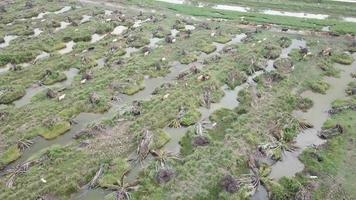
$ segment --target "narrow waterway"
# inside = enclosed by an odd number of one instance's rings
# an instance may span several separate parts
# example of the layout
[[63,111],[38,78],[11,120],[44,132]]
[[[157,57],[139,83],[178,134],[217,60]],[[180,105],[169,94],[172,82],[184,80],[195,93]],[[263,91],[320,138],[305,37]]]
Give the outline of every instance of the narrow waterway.
[[[300,114],[299,118],[303,119],[314,126],[313,128],[307,129],[300,132],[296,139],[296,145],[299,149],[293,152],[285,152],[281,161],[272,166],[272,171],[270,175],[271,178],[277,180],[283,176],[292,177],[297,173],[302,171],[305,167],[297,157],[308,147],[322,144],[326,141],[319,138],[318,134],[324,122],[329,118],[328,111],[331,107],[331,103],[336,100],[346,98],[345,90],[348,84],[353,80],[350,74],[356,72],[356,62],[353,62],[351,66],[347,65],[336,64],[333,66],[337,69],[341,70],[340,78],[329,77],[325,77],[324,81],[330,84],[330,88],[327,90],[326,94],[315,93],[311,91],[302,92],[302,96],[311,99],[314,103],[313,107],[306,112]],[[353,56],[356,60],[356,54],[353,54]]]
[[26,94],[20,99],[13,102],[17,108],[24,106],[30,103],[32,98],[33,97],[43,91],[49,88],[58,87],[69,87],[73,81],[75,76],[78,74],[79,70],[75,68],[71,68],[63,73],[68,77],[62,82],[56,83],[53,85],[49,86],[41,85],[42,86],[37,85],[37,84],[32,87],[26,89]]
[[[216,51],[210,54],[201,54],[196,62],[191,63],[187,65],[180,64],[178,61],[170,63],[170,73],[163,77],[154,78],[150,79],[145,79],[145,89],[136,94],[132,96],[122,95],[120,97],[122,103],[125,104],[132,101],[137,100],[148,100],[152,97],[152,93],[156,88],[165,83],[174,81],[179,74],[193,66],[202,65],[202,61],[206,58],[214,55],[220,52]],[[168,150],[175,153],[179,153],[180,149],[179,142],[184,135],[188,129],[188,127],[183,127],[178,129],[166,127],[164,130],[171,137],[170,141],[163,147]],[[153,158],[152,156],[148,156],[143,162],[142,165],[136,162],[132,163],[132,167],[126,179],[130,182],[136,180],[139,174],[142,170]],[[80,191],[72,196],[73,199],[86,199],[90,200],[91,198],[89,194],[93,192],[97,194],[101,191],[95,192],[96,191],[88,192],[89,188],[85,187]],[[233,44],[237,44],[240,43],[242,39],[247,36],[245,34],[241,34],[236,36],[233,40],[228,43],[219,45],[226,46]],[[131,157],[136,157],[136,152],[133,152]],[[118,108],[118,107],[112,109],[116,110],[112,113],[115,113]],[[222,50],[224,47],[215,48]]]

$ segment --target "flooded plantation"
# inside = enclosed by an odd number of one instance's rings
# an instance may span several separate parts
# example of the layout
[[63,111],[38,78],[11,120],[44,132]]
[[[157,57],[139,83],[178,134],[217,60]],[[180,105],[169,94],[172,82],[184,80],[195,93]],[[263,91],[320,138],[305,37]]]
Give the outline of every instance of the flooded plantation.
[[47,199],[99,200],[136,199],[246,199],[261,200],[318,199],[352,199],[356,197],[353,172],[356,165],[354,157],[356,95],[356,30],[352,19],[356,17],[353,1],[330,1],[316,2],[251,0],[238,2],[209,0],[105,1],[78,0],[40,1],[15,0],[0,2],[0,199]]

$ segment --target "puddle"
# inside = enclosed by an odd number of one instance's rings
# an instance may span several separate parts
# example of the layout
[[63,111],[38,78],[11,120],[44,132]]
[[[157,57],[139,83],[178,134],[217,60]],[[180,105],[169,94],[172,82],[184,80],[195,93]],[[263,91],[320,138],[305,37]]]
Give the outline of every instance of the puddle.
[[67,79],[65,81],[57,83],[51,86],[40,86],[36,85],[32,87],[26,89],[26,91],[25,96],[24,96],[20,99],[16,101],[14,101],[15,107],[19,108],[20,107],[24,106],[30,103],[32,98],[33,97],[48,88],[57,87],[69,87],[73,81],[75,76],[78,74],[79,70],[75,68],[71,68],[63,73],[67,76]]
[[114,35],[118,35],[122,34],[126,29],[127,31],[127,27],[123,26],[120,25],[120,26],[115,27],[111,34]]
[[105,15],[108,16],[112,15],[113,11],[109,10],[105,10]]
[[179,32],[177,29],[172,29],[171,31],[171,35],[172,37],[176,37]]
[[50,14],[50,12],[42,12],[38,14],[38,16],[30,18],[33,19],[41,19],[46,15]]
[[91,21],[89,20],[93,17],[88,15],[83,15],[81,20],[80,23],[81,24],[85,23],[86,22]]
[[355,22],[356,24],[356,17],[343,17],[343,20],[347,22]]
[[103,58],[99,58],[101,59],[96,60],[96,62],[99,68],[100,67],[104,67],[106,62],[104,61],[107,59]]
[[72,7],[70,6],[66,6],[61,9],[53,13],[57,14],[61,14],[66,12],[70,10],[71,10]]
[[37,61],[45,59],[49,57],[51,55],[49,53],[42,51],[42,53],[37,56],[34,61],[35,64]]
[[250,10],[250,8],[246,7],[238,6],[222,5],[217,5],[213,7],[214,9],[225,10],[233,11],[244,12],[249,12]]
[[157,1],[169,3],[176,4],[184,4],[185,2],[185,0],[155,0]]
[[140,27],[142,24],[143,23],[150,21],[150,18],[147,19],[142,21],[143,20],[139,20],[135,21],[132,27],[135,28]]
[[274,60],[268,60],[267,62],[267,66],[265,70],[268,72],[270,72],[274,70],[275,70],[274,65]]
[[0,74],[2,74],[8,71],[10,70],[8,69],[10,69],[12,65],[10,64],[5,65],[4,67],[0,67]]
[[329,15],[321,14],[314,14],[299,12],[288,12],[273,10],[266,10],[262,11],[263,14],[272,15],[283,16],[296,17],[300,18],[317,19],[325,19],[330,16]]
[[185,30],[191,30],[189,31],[195,30],[195,26],[191,25],[185,25]]
[[60,30],[64,29],[72,23],[65,22],[61,21],[63,22],[60,22],[60,27],[55,28],[55,32],[59,31]]
[[156,44],[162,40],[164,39],[158,38],[152,38],[151,37],[150,42],[148,46],[150,48],[156,48],[159,46]]
[[[61,14],[70,10],[71,10],[71,6],[66,6],[61,9],[53,13],[56,14]],[[51,14],[51,12],[43,12],[39,13],[36,17],[32,17],[31,19],[41,19],[46,15]]]
[[77,68],[71,68],[63,73],[66,75],[67,79],[65,81],[58,83],[54,84],[55,87],[69,87],[72,83],[74,79],[75,76],[78,75],[79,71]]
[[265,187],[261,185],[260,184],[257,188],[256,192],[255,192],[253,196],[252,194],[251,200],[265,200],[269,199],[268,194],[268,193]]
[[199,2],[198,5],[199,8],[202,8],[206,6],[206,4]]
[[31,87],[27,89],[26,90],[26,94],[20,99],[13,102],[15,106],[16,107],[18,108],[26,105],[30,103],[32,98],[33,97],[46,89],[46,87],[36,85],[36,86]]
[[130,57],[132,53],[136,52],[139,50],[137,48],[133,47],[127,47],[126,49],[125,47],[126,54],[122,57],[126,58]]
[[94,43],[99,41],[105,37],[107,35],[105,34],[101,35],[94,33],[96,34],[93,34],[91,39],[91,43]]
[[4,48],[10,45],[10,42],[18,37],[19,36],[13,35],[6,35],[4,38],[4,43],[0,43],[0,48]]
[[283,47],[282,52],[280,56],[282,58],[287,58],[289,53],[290,53],[292,49],[298,49],[302,47],[303,48],[307,47],[306,46],[306,42],[307,41],[303,40],[292,39],[292,43],[288,48],[284,48]]
[[333,0],[331,1],[341,2],[352,3],[356,3],[356,0]]
[[58,53],[64,55],[62,54],[66,54],[72,51],[75,44],[75,42],[73,41],[68,42],[66,43],[66,47],[58,51]]
[[[306,112],[301,114],[301,118],[312,124],[314,128],[304,130],[300,133],[298,135],[296,139],[296,146],[299,147],[299,150],[294,152],[286,152],[283,157],[283,160],[278,162],[272,166],[272,171],[270,177],[276,180],[284,176],[291,177],[297,173],[303,170],[304,166],[299,160],[298,157],[302,152],[306,148],[311,146],[323,144],[326,141],[321,139],[317,135],[320,130],[323,124],[329,117],[327,112],[331,107],[331,103],[337,99],[342,99],[346,98],[345,90],[349,82],[353,80],[349,73],[355,72],[356,68],[356,62],[353,62],[352,66],[346,66],[338,64],[333,65],[337,69],[343,70],[340,74],[340,78],[326,77],[324,79],[330,86],[325,95],[308,91],[301,94],[304,97],[310,98],[314,103],[313,107]],[[353,57],[356,58],[356,54],[353,54]]]
[[326,26],[321,29],[321,30],[325,32],[329,32],[330,30],[330,26]]
[[73,140],[72,137],[88,125],[98,120],[98,119],[102,119],[101,114],[87,113],[80,113],[78,116],[73,119],[76,123],[72,125],[70,131],[69,131],[63,135],[52,140],[47,140],[39,136],[34,139],[34,143],[30,148],[23,152],[23,154],[20,159],[16,161],[12,164],[9,165],[14,166],[15,166],[22,163],[26,161],[33,156],[45,149],[53,145],[64,145]]
[[40,35],[43,31],[38,28],[36,28],[33,30],[34,34],[32,37],[36,37]]
[[179,154],[180,152],[180,147],[179,143],[182,138],[185,134],[189,128],[189,127],[174,128],[166,127],[164,130],[170,137],[171,138],[169,142],[164,146],[164,150],[165,149],[169,152],[173,153],[174,154]]
[[106,190],[98,188],[92,189],[90,189],[86,186],[83,188],[78,192],[72,195],[70,199],[75,200],[98,200],[105,199],[105,196],[109,194],[111,192]]

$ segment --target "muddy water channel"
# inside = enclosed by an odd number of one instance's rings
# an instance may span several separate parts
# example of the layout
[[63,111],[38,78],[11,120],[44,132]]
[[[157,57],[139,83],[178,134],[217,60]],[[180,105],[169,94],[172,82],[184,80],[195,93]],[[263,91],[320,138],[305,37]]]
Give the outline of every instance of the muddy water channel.
[[[173,81],[179,73],[192,66],[196,66],[202,69],[204,59],[217,54],[226,46],[233,44],[238,44],[247,35],[242,34],[236,36],[233,40],[226,44],[213,43],[216,47],[216,51],[210,54],[201,53],[197,61],[188,65],[183,65],[178,62],[171,63],[171,73],[164,77],[149,79],[145,83],[148,87],[143,91],[133,96],[127,96],[123,98],[126,103],[135,99],[148,100],[153,90],[163,83]],[[252,79],[257,76],[262,74],[264,71],[258,71],[249,77],[247,82],[237,87],[233,90],[230,90],[225,84],[222,88],[225,94],[219,103],[213,103],[209,109],[202,107],[198,109],[202,114],[201,121],[209,123],[209,116],[215,111],[221,108],[233,109],[239,105],[237,98],[238,92],[252,84],[255,84]],[[167,127],[163,130],[170,136],[170,140],[163,148],[172,153],[179,154],[180,150],[179,142],[190,127],[173,128]],[[132,168],[127,177],[127,182],[132,182],[137,179],[139,174],[148,164],[153,158],[149,155],[142,163],[142,165],[136,162],[132,163]],[[92,199],[91,195],[102,195],[107,194],[101,190],[91,190],[86,187],[84,189],[72,197],[75,199]],[[283,49],[283,54],[288,54],[291,49],[301,47],[299,46],[304,46],[305,42],[298,40],[293,40],[292,46],[286,49]],[[259,189],[254,196],[254,199],[267,199],[267,192],[263,186],[260,186]],[[135,152],[133,152],[130,157],[135,159]]]
[[[167,76],[149,79],[145,79],[145,89],[137,94],[131,96],[123,95],[120,96],[121,104],[126,104],[135,100],[149,100],[151,97],[154,90],[162,84],[174,81],[179,74],[183,71],[187,70],[193,66],[202,66],[203,60],[208,57],[215,55],[221,51],[226,45],[236,44],[240,43],[242,39],[247,36],[245,34],[241,34],[236,36],[233,40],[226,44],[220,44],[216,45],[216,51],[210,54],[206,54],[202,53],[199,57],[197,61],[186,65],[181,64],[178,62],[174,62],[170,63],[170,72]],[[170,135],[171,139],[165,146],[164,148],[174,153],[179,153],[180,149],[179,141],[184,135],[188,129],[188,127],[177,128],[179,129],[165,127],[164,131]],[[134,181],[145,166],[147,166],[152,157],[148,156],[142,163],[142,164],[135,162],[132,163],[132,168],[127,176],[127,180],[130,182]],[[101,190],[92,190],[85,186],[82,190],[72,196],[73,199],[92,199],[92,195],[99,196],[103,197],[106,193]],[[107,113],[100,116],[99,120],[112,114],[117,113],[117,109],[124,106],[122,105],[116,105]],[[130,155],[131,159],[136,157],[136,152],[134,152]],[[156,46],[151,44],[160,41],[152,39],[150,46]],[[237,102],[235,96],[233,99]],[[65,134],[70,136],[70,133]],[[231,96],[230,94],[225,96]],[[70,143],[70,137],[68,141]],[[234,91],[230,92],[233,93]]]
[[67,77],[65,81],[57,83],[51,86],[47,86],[49,87],[43,85],[39,86],[40,85],[34,85],[34,86],[27,89],[26,90],[26,94],[20,99],[16,101],[14,101],[15,107],[19,108],[20,107],[24,106],[30,103],[32,98],[33,97],[43,91],[49,88],[56,87],[69,87],[73,81],[75,76],[78,74],[79,70],[75,68],[70,68],[70,69],[64,72],[64,73],[66,76]]
[[[264,71],[258,71],[253,74],[249,76],[247,82],[234,88],[233,90],[229,89],[227,85],[225,85],[221,88],[224,92],[224,97],[219,101],[221,102],[211,104],[210,108],[202,107],[198,109],[202,115],[200,120],[202,124],[206,123],[209,124],[209,116],[214,112],[219,109],[223,108],[232,109],[236,108],[239,104],[237,99],[239,91],[240,91],[248,87],[248,86],[256,84],[252,79],[264,73]],[[173,128],[167,127],[163,130],[170,136],[171,139],[163,148],[170,152],[175,154],[179,154],[180,150],[179,142],[184,135],[190,127]],[[240,43],[245,36],[244,34],[240,34],[229,43],[224,45],[216,43],[213,44],[218,48],[214,53],[208,54],[201,53],[199,57],[194,66],[198,66],[203,67],[202,61],[206,58],[216,54],[220,51],[227,45]],[[132,169],[127,176],[127,180],[130,182],[134,181],[138,176],[141,170],[148,164],[152,157],[148,157],[143,163],[142,166],[139,164],[134,165]],[[293,40],[291,46],[282,50],[282,53],[280,57],[286,57],[292,49],[301,47],[305,47],[305,40]],[[261,184],[252,199],[267,199],[268,195],[266,190]],[[268,65],[273,65],[273,60],[268,61]]]
[[[270,177],[276,180],[284,176],[291,177],[300,172],[304,169],[304,166],[297,157],[308,147],[322,144],[326,141],[318,138],[318,133],[321,129],[323,124],[329,117],[327,112],[331,107],[332,102],[338,99],[342,99],[346,98],[345,90],[348,84],[353,80],[350,74],[356,71],[356,61],[351,66],[347,65],[335,64],[335,68],[341,70],[340,78],[327,77],[323,79],[331,86],[325,95],[308,91],[302,93],[302,96],[310,99],[314,102],[314,106],[305,113],[298,113],[298,116],[314,126],[313,128],[307,129],[300,132],[296,139],[296,145],[299,149],[293,152],[284,152],[283,159],[272,166],[272,171]],[[352,55],[356,60],[356,53]]]

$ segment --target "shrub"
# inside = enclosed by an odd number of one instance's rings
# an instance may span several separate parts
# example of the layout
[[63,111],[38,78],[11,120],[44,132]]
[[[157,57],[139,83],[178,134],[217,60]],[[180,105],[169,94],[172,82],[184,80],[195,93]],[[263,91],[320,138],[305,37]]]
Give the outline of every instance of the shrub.
[[52,72],[43,82],[44,85],[51,85],[57,82],[59,82],[63,81],[67,79],[66,75],[62,72],[61,72],[55,71],[57,72]]
[[180,63],[183,64],[189,64],[193,62],[197,61],[197,56],[194,54],[185,54],[187,55],[183,55],[180,59]]
[[320,94],[325,94],[326,92],[329,88],[330,87],[329,84],[321,80],[316,80],[318,81],[309,82],[308,87],[309,85],[309,87],[313,92],[322,93]]
[[2,155],[0,158],[0,169],[5,166],[14,161],[18,159],[21,155],[20,149],[17,148],[17,146],[12,146],[6,150]]
[[181,124],[181,125],[185,126],[189,126],[194,124],[198,122],[201,116],[201,113],[197,111],[193,110],[191,110],[186,113],[185,113],[180,122]]
[[340,53],[338,54],[334,54],[332,57],[332,61],[342,64],[347,65],[353,64],[352,63],[354,60],[351,55],[350,55],[346,53]]
[[3,87],[0,87],[0,104],[8,104],[16,100],[21,98],[22,97],[26,94],[25,89],[21,86],[7,86]]
[[50,126],[50,127],[42,131],[40,134],[42,136],[46,139],[53,139],[61,135],[70,130],[71,126],[69,122],[59,122],[55,124]]
[[291,39],[287,37],[281,37],[277,42],[280,46],[280,47],[284,48],[288,48],[292,43]]

